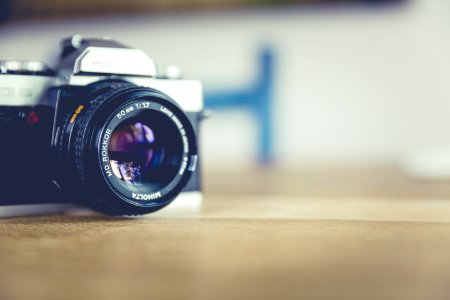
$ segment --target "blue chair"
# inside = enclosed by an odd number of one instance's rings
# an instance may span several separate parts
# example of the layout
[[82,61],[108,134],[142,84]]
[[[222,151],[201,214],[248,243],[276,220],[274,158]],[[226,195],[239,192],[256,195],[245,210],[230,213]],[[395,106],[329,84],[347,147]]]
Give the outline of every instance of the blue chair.
[[209,93],[205,92],[205,107],[214,110],[246,109],[252,112],[258,122],[259,134],[258,138],[259,142],[258,150],[259,154],[259,161],[263,164],[270,164],[273,160],[273,122],[272,109],[273,97],[274,75],[274,55],[270,48],[266,47],[261,50],[259,57],[259,75],[253,85],[243,90],[226,91]]

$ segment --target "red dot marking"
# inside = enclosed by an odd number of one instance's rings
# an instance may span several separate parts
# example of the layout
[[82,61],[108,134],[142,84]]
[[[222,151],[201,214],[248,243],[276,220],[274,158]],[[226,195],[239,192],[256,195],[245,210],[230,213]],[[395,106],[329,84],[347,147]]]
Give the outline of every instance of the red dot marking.
[[36,112],[32,111],[28,113],[26,117],[26,122],[31,125],[32,124],[38,123],[39,122],[39,118]]

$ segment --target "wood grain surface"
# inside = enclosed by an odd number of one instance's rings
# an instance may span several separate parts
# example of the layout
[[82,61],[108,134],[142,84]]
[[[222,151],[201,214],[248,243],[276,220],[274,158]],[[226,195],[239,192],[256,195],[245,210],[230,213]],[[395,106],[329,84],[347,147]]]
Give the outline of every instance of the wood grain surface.
[[[59,215],[0,219],[0,299],[271,299],[448,299],[450,294],[450,197],[436,196],[431,186],[429,198],[426,192],[414,193],[414,189],[394,197],[396,186],[403,190],[404,185],[390,185],[385,195],[380,191],[363,195],[361,186],[355,187],[356,194],[324,188],[332,177],[321,176],[324,187],[320,193],[302,193],[301,182],[288,193],[258,192],[275,179],[269,174],[262,175],[251,173],[257,182],[254,186],[228,192],[218,188],[221,184],[207,180],[204,212],[198,215],[157,216],[131,219],[105,217],[94,215]],[[347,187],[351,186],[352,176],[348,175]]]

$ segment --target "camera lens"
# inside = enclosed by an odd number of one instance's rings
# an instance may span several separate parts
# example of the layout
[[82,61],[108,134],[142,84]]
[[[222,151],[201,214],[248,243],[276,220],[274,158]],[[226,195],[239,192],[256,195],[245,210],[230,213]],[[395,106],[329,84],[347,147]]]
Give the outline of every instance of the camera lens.
[[162,113],[152,110],[140,112],[135,116],[119,124],[112,133],[109,145],[109,157],[113,173],[118,178],[127,186],[136,190],[144,185],[156,191],[168,184],[175,176],[181,164],[183,149],[182,139],[176,126],[169,117]]
[[61,158],[66,169],[75,171],[65,179],[66,187],[71,186],[74,195],[82,199],[82,203],[102,212],[115,215],[136,215],[155,211],[169,204],[183,189],[190,178],[193,168],[189,168],[197,159],[197,143],[193,127],[185,113],[171,98],[157,90],[141,87],[122,81],[103,81],[88,85],[83,92],[73,95],[86,100],[66,115],[59,144]]

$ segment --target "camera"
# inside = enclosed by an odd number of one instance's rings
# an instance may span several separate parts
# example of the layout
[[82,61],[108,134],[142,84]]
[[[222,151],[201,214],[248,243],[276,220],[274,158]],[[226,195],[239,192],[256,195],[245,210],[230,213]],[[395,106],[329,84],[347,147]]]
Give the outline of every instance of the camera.
[[76,203],[110,215],[141,215],[156,211],[168,205],[173,201],[178,202],[201,198],[198,150],[198,132],[203,110],[202,86],[199,81],[178,78],[175,74],[161,74],[152,59],[141,50],[128,47],[108,38],[86,38],[76,35],[62,41],[62,51],[56,66],[51,68],[40,62],[22,61],[0,61],[0,205],[51,203]]

